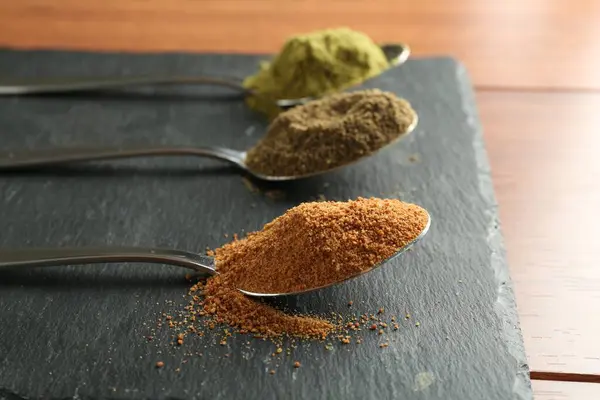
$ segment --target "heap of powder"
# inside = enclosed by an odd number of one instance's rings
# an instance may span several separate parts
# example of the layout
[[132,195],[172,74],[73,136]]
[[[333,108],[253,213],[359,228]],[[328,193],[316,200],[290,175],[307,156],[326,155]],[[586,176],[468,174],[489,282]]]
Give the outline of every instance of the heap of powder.
[[265,136],[252,148],[247,152],[246,163],[251,170],[267,175],[282,176],[295,176],[324,171],[353,162],[376,151],[407,133],[416,121],[416,113],[406,100],[400,99],[393,94],[376,89],[371,89],[346,93],[335,94],[291,109],[281,114],[271,123]]
[[247,102],[250,107],[273,118],[281,111],[274,101],[281,99],[296,99],[306,97],[319,97],[361,82],[389,68],[389,63],[380,47],[373,42],[366,34],[346,28],[336,28],[295,36],[288,39],[279,54],[270,62],[263,62],[258,72],[244,81],[244,86],[257,94],[256,96],[249,96]]
[[320,202],[304,203],[289,210],[283,215],[265,225],[261,231],[251,233],[247,237],[225,245],[214,251],[219,275],[210,278],[198,289],[203,289],[204,299],[202,303],[203,313],[211,315],[217,322],[226,323],[241,330],[272,336],[285,335],[323,338],[339,327],[328,321],[315,317],[287,314],[260,301],[241,294],[237,288],[260,293],[289,293],[322,286],[341,281],[366,271],[395,254],[397,250],[415,239],[423,230],[428,222],[428,213],[418,206],[395,200],[369,199],[359,198],[349,202]]
[[216,250],[217,270],[225,275],[234,286],[251,292],[266,293],[290,293],[323,286],[346,279],[364,272],[395,254],[400,249],[419,236],[428,223],[428,214],[422,207],[393,199],[359,199],[345,202],[324,202],[304,203],[289,210],[283,215],[265,225],[261,231],[252,233],[245,238],[228,244]]

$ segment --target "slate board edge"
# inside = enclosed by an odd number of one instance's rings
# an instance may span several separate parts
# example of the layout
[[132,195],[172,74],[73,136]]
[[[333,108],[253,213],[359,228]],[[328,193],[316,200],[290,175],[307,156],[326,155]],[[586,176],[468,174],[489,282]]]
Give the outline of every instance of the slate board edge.
[[[498,285],[498,296],[495,309],[504,329],[503,334],[506,342],[512,344],[508,348],[518,365],[513,388],[516,399],[526,399],[531,398],[531,382],[529,376],[529,366],[526,359],[523,339],[519,321],[513,287],[508,268],[504,268],[507,264],[505,247],[501,229],[500,221],[495,218],[490,218],[488,227],[490,247],[492,251],[490,266],[492,266]],[[498,206],[492,180],[491,170],[482,134],[474,138],[473,145],[479,170],[480,191],[492,208],[497,210]],[[464,65],[457,61],[457,68],[458,80],[462,85],[464,94],[462,107],[468,115],[477,116],[469,122],[476,130],[483,133],[483,129],[479,120],[478,111],[471,105],[476,104],[475,97],[467,70]]]

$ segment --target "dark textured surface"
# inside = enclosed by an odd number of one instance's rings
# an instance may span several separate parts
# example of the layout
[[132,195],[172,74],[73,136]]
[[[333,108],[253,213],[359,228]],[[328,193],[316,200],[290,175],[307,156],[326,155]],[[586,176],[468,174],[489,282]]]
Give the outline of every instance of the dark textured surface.
[[[237,337],[220,347],[218,334],[190,339],[180,348],[172,347],[169,329],[159,330],[150,344],[143,338],[153,330],[160,313],[181,309],[186,289],[180,269],[151,265],[104,265],[0,272],[0,399],[30,398],[153,398],[462,399],[530,399],[530,382],[497,219],[496,207],[481,132],[468,79],[462,67],[450,59],[414,60],[368,83],[407,98],[419,113],[421,123],[410,137],[378,156],[322,178],[267,189],[285,190],[286,198],[277,200],[249,190],[238,172],[213,161],[147,159],[42,173],[0,174],[0,247],[96,245],[158,245],[198,251],[225,243],[224,234],[257,229],[295,204],[322,196],[336,201],[361,196],[397,197],[426,207],[434,219],[429,235],[414,250],[381,269],[346,284],[317,293],[289,299],[288,307],[320,313],[372,313],[384,306],[388,315],[413,315],[409,321],[403,319],[388,348],[378,348],[383,338],[365,331],[363,343],[324,350],[324,343],[302,343],[275,365],[272,343]],[[249,112],[231,91],[219,91],[219,96],[206,96],[212,89],[172,89],[150,97],[151,89],[142,89],[124,99],[110,96],[0,99],[0,142],[3,150],[81,144],[167,143],[181,145],[223,145],[241,149],[254,144],[266,127],[261,117]],[[222,55],[128,55],[1,51],[0,74],[30,76],[49,74],[79,75],[151,72],[196,72],[242,76],[255,70],[258,57]],[[153,367],[159,359],[167,365],[160,371]],[[302,369],[291,368],[294,360],[302,361]]]

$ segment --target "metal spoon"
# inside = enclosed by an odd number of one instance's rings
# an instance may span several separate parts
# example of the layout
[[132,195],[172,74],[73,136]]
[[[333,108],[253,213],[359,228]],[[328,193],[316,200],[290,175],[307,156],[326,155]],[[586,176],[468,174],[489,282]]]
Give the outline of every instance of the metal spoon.
[[393,144],[413,131],[419,121],[416,113],[413,121],[406,131],[395,140],[375,152],[365,155],[345,164],[323,170],[301,175],[287,176],[275,176],[265,175],[259,172],[251,170],[246,163],[246,151],[241,151],[219,147],[169,147],[159,146],[155,147],[125,148],[112,147],[106,148],[61,148],[2,153],[0,151],[0,171],[31,169],[44,167],[65,165],[80,162],[85,162],[118,159],[163,156],[184,156],[205,157],[225,161],[243,170],[258,179],[266,181],[287,181],[307,178],[313,176],[330,172],[357,162]]
[[[39,249],[0,250],[0,267],[43,267],[88,264],[109,263],[129,263],[136,262],[178,266],[213,276],[217,274],[214,258],[194,253],[172,249],[168,249],[133,247],[106,247],[102,248],[75,248]],[[412,241],[400,249],[391,257],[363,272],[324,286],[311,288],[299,292],[283,293],[261,293],[251,292],[239,289],[244,294],[254,297],[273,297],[287,295],[296,295],[328,287],[357,277],[373,270],[401,254],[424,237],[428,231],[432,220],[428,214],[428,221],[422,232]]]
[[[247,95],[257,95],[243,86],[241,81],[233,78],[224,78],[201,76],[190,76],[151,75],[147,76],[94,77],[80,78],[0,78],[0,96],[29,95],[59,93],[71,93],[76,92],[119,88],[143,85],[212,85],[223,86],[238,90]],[[399,66],[407,60],[410,54],[410,48],[404,44],[384,44],[380,46],[392,67]],[[313,98],[303,98],[299,99],[281,99],[277,101],[277,105],[282,108],[287,108],[306,103]]]

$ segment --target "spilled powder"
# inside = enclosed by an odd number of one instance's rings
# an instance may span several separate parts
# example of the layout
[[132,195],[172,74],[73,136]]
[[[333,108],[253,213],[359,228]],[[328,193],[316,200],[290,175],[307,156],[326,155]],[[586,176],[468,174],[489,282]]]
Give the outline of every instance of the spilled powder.
[[220,322],[229,324],[249,333],[258,333],[268,336],[278,336],[286,333],[291,336],[314,337],[324,338],[336,328],[333,323],[321,318],[288,314],[258,300],[246,296],[237,290],[230,282],[228,276],[218,276],[208,280],[204,288],[204,311],[211,315],[215,315]]
[[261,231],[251,233],[245,238],[231,242],[215,250],[218,275],[192,287],[190,293],[193,299],[188,306],[189,315],[208,316],[213,323],[226,324],[236,328],[242,333],[253,333],[271,337],[283,335],[319,338],[323,339],[340,328],[337,322],[314,316],[288,314],[257,299],[245,296],[237,288],[260,293],[289,293],[322,286],[341,281],[364,272],[393,255],[397,250],[415,239],[423,230],[428,222],[428,213],[418,206],[391,199],[359,198],[353,201],[341,202],[326,201],[302,204],[289,210],[283,215],[265,225]]

